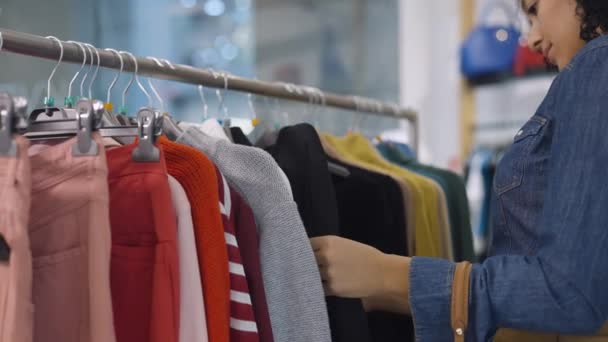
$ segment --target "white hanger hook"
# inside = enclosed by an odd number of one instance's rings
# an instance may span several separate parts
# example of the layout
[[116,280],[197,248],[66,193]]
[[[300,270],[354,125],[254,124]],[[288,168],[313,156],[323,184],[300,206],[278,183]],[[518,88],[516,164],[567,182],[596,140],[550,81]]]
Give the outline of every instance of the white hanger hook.
[[93,67],[94,60],[93,55],[94,57],[92,49],[87,44],[83,44],[87,49],[90,55],[91,60],[90,65],[86,73],[81,81],[80,86],[80,97],[83,97],[84,91],[84,85],[87,79],[89,74],[91,71]]
[[[158,101],[160,106],[160,110],[162,114],[163,113],[165,112],[165,105],[163,100],[158,92],[156,88],[153,84],[150,77],[148,77],[148,84]],[[163,64],[155,57],[146,57],[146,59],[153,60],[159,67],[164,69],[164,64]]]
[[[227,92],[229,84],[228,85],[229,79],[229,74],[225,72],[221,74],[223,74],[224,84],[224,92]],[[228,119],[228,109],[225,103],[225,99],[223,97],[222,99],[222,107],[225,119]]]
[[68,98],[70,98],[71,100],[72,94],[72,90],[73,84],[80,74],[84,68],[86,64],[87,58],[87,54],[86,49],[85,49],[83,44],[79,42],[73,41],[68,41],[68,43],[72,43],[78,45],[78,46],[81,50],[83,55],[83,61],[80,68],[75,74],[71,80],[68,87]]
[[[128,91],[132,85],[133,82],[135,78],[136,73],[134,73],[133,72],[132,76],[126,86],[124,90],[123,90],[121,102],[121,109],[125,109],[126,100],[126,96]],[[128,54],[128,52],[124,51],[119,51],[119,54]],[[138,67],[136,63],[135,68],[136,72]]]
[[124,53],[128,55],[133,61],[135,68],[134,77],[137,84],[141,91],[144,93],[148,100],[148,106],[152,108],[152,99],[150,95],[140,81],[138,73],[139,69],[137,58],[131,53],[127,51],[122,51],[122,53]]
[[203,116],[204,120],[207,120],[208,118],[208,107],[204,92],[204,88],[203,85],[198,85],[198,89],[199,95],[203,104]]
[[84,44],[88,47],[91,48],[91,51],[94,51],[97,59],[97,65],[94,73],[90,81],[88,88],[88,95],[89,99],[93,99],[92,92],[92,86],[97,77],[100,66],[100,56],[99,52],[96,47],[90,44]]
[[[224,99],[221,91],[218,87],[218,89],[216,89],[216,95],[218,99],[218,116],[219,118],[219,114],[223,109],[225,118],[227,115],[227,110],[224,105]],[[219,73],[214,70],[214,69],[210,68],[208,69],[212,74],[214,79],[224,76],[224,88],[227,89],[227,78],[226,78],[224,73]]]
[[116,54],[119,59],[120,63],[120,68],[117,74],[114,78],[107,90],[107,99],[106,103],[110,103],[111,101],[111,93],[114,87],[121,75],[123,71],[124,67],[124,61],[122,56],[117,50],[109,48],[104,49],[115,54]]
[[353,122],[353,127],[350,129],[354,132],[358,132],[359,130],[359,122],[361,118],[360,107],[361,109],[361,102],[359,97],[357,96],[352,96],[352,98],[355,104],[356,112]]
[[53,36],[48,36],[45,38],[50,39],[55,41],[59,44],[60,50],[60,55],[57,63],[51,73],[48,79],[47,84],[47,97],[45,101],[45,102],[50,101],[46,103],[44,104],[48,106],[52,106],[55,105],[50,103],[51,101],[55,102],[51,100],[51,82],[59,66],[62,62],[64,54],[64,48],[62,42],[57,38]]
[[255,111],[255,108],[253,102],[252,95],[253,94],[249,93],[247,94],[248,104],[250,111],[251,118],[252,120],[256,119],[257,115]]

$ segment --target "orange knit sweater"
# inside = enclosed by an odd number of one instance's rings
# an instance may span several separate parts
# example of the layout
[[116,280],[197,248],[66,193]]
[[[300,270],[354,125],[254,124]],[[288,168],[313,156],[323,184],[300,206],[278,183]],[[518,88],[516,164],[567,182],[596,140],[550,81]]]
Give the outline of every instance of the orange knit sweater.
[[158,143],[163,149],[169,174],[179,181],[185,190],[190,201],[195,234],[198,258],[203,288],[209,341],[218,342],[229,342],[230,292],[230,283],[228,263],[228,256],[219,206],[218,182],[214,165],[207,157],[197,150],[187,146],[169,141],[166,137],[161,137]]

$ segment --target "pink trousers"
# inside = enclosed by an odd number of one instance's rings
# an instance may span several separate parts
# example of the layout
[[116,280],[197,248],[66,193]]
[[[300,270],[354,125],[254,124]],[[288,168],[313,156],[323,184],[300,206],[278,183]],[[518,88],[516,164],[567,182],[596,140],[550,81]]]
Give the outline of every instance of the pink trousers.
[[105,152],[100,138],[95,136],[99,151],[96,156],[72,156],[72,146],[77,142],[74,138],[49,147],[31,146],[30,157],[32,182],[29,233],[33,263],[34,342],[115,342],[109,275],[110,267],[111,235],[109,219],[109,201]]
[[17,135],[16,139],[18,148],[16,157],[0,157],[0,233],[10,250],[8,261],[0,261],[0,342],[31,342],[33,326],[32,290],[32,260],[27,227],[29,218],[31,185],[29,160],[27,155],[29,144],[27,140]]

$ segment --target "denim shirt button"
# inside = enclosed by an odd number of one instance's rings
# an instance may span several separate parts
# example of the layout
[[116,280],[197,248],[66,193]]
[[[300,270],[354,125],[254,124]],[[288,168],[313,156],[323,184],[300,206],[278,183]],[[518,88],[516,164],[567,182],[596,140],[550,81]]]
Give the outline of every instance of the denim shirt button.
[[460,336],[464,335],[463,334],[463,330],[462,328],[458,328],[457,330],[456,328],[456,334]]

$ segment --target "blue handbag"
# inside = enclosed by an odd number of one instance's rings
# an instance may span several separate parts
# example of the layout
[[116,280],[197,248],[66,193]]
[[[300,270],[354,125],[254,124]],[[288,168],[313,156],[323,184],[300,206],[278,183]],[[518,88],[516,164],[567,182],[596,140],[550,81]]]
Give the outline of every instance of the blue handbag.
[[[478,24],[468,36],[461,46],[461,71],[465,78],[473,82],[480,79],[503,75],[512,71],[516,54],[519,44],[521,33],[517,24],[517,14],[501,1],[493,0],[483,10]],[[488,16],[497,8],[502,9],[508,16],[510,23],[507,25],[492,25],[486,23]]]

